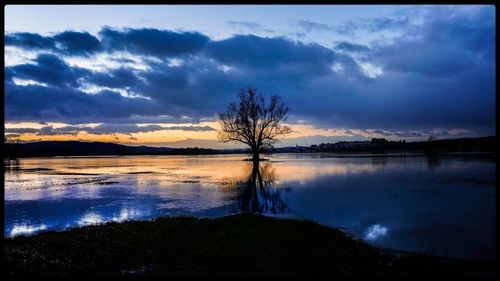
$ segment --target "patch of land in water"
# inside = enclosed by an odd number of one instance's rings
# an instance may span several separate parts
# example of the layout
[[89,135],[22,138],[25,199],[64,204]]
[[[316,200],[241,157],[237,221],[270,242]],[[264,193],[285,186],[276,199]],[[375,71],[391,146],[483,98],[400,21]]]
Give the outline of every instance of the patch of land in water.
[[253,214],[242,214],[213,219],[201,219],[190,217],[164,217],[149,221],[133,221],[75,228],[60,232],[52,231],[26,237],[4,238],[5,252],[4,276],[90,276],[164,275],[201,276],[207,275],[224,276],[316,276],[445,276],[476,276],[493,278],[496,274],[496,262],[463,260],[433,257],[407,253],[399,254],[376,248],[350,237],[338,230],[305,220],[279,219]]

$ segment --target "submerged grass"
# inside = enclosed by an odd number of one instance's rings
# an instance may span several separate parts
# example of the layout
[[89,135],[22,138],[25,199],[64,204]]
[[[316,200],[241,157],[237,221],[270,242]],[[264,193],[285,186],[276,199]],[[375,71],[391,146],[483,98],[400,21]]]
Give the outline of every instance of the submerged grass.
[[237,276],[312,276],[316,275],[343,276],[461,276],[474,276],[493,277],[495,273],[495,263],[489,262],[459,260],[411,254],[395,255],[349,237],[342,232],[310,221],[272,218],[254,214],[241,214],[214,219],[201,219],[190,217],[166,217],[148,221],[134,221],[82,227],[59,232],[47,232],[27,237],[4,238],[5,250],[4,276],[126,276],[130,275]]

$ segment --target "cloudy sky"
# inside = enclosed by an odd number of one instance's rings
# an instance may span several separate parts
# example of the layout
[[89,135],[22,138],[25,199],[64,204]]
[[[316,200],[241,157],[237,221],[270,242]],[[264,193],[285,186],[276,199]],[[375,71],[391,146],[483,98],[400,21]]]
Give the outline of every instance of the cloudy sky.
[[100,6],[10,6],[5,7],[5,130],[7,136],[25,141],[42,140],[79,140],[110,141],[135,145],[172,146],[237,147],[233,144],[221,145],[216,139],[218,126],[216,114],[237,98],[240,89],[251,86],[268,95],[278,95],[292,108],[287,122],[294,130],[280,145],[305,145],[342,140],[363,140],[378,136],[396,140],[415,140],[495,135],[495,6],[276,6]]

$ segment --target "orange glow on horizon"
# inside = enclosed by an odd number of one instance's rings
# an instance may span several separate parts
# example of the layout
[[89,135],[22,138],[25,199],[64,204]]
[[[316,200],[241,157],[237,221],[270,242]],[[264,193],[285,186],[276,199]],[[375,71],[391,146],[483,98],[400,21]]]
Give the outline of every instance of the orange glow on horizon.
[[[36,133],[21,133],[17,139],[28,142],[31,141],[87,141],[110,142],[131,145],[156,145],[160,146],[164,145],[175,144],[176,142],[189,141],[191,146],[197,146],[198,142],[200,147],[204,147],[204,141],[210,141],[209,146],[228,147],[236,147],[241,146],[237,143],[223,144],[217,144],[217,130],[221,127],[217,121],[210,122],[190,123],[151,123],[137,124],[138,126],[159,125],[164,127],[183,126],[208,126],[214,129],[210,131],[182,130],[159,130],[147,132],[127,133],[111,133],[95,134],[83,131],[80,131],[76,134],[63,134],[45,135]],[[352,129],[349,133],[342,129],[331,129],[317,128],[312,125],[306,124],[288,124],[292,129],[292,133],[282,137],[282,139],[286,139],[317,136],[333,137],[338,136],[345,136],[354,133],[362,135],[363,133]],[[40,129],[47,126],[55,128],[60,128],[71,125],[60,123],[50,123],[42,124],[34,122],[22,122],[18,123],[5,123],[6,129],[12,128],[27,128]],[[90,124],[82,124],[79,126],[90,127],[96,127],[100,123],[94,123]]]

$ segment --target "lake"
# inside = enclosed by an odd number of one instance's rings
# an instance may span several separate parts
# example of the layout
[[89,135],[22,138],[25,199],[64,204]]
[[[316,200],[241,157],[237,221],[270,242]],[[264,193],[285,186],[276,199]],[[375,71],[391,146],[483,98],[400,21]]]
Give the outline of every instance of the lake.
[[5,174],[5,236],[28,235],[42,231],[55,230],[114,221],[151,219],[160,216],[182,216],[215,217],[244,212],[257,212],[272,216],[310,219],[325,225],[339,228],[355,237],[377,246],[398,250],[413,251],[442,256],[485,259],[495,259],[496,255],[496,198],[495,157],[480,157],[453,155],[439,157],[388,155],[362,155],[345,157],[332,154],[275,154],[255,167],[241,155],[177,156],[131,156],[30,158],[4,162]]

